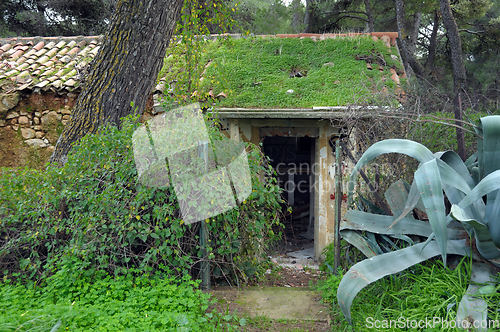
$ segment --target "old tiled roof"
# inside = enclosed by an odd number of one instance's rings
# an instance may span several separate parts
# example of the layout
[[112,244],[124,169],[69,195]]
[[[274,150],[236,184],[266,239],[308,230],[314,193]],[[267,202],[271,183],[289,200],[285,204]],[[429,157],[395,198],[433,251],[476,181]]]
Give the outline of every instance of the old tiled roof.
[[[35,37],[0,39],[0,92],[10,92],[26,90],[36,92],[44,91],[65,92],[74,91],[78,92],[78,85],[82,76],[85,72],[86,67],[99,50],[102,40],[102,36],[90,36],[80,37]],[[298,38],[310,38],[317,39],[332,38],[344,36],[358,37],[359,33],[351,33],[347,34],[281,34],[261,37]],[[397,33],[391,32],[385,33],[369,33],[374,38],[387,38],[387,44],[395,45],[395,40]],[[240,35],[230,35],[238,38]]]
[[78,88],[81,73],[98,51],[103,36],[80,37],[40,37],[20,38],[0,39],[0,91],[9,92],[27,90],[38,91],[42,90],[63,91],[72,91]]

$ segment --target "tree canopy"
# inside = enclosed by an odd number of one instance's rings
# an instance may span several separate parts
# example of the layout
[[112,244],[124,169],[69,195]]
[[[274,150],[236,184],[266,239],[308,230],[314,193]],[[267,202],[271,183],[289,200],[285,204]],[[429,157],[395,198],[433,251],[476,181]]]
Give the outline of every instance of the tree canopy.
[[109,19],[114,9],[116,0],[3,0],[0,4],[0,34],[6,37],[11,36],[63,36],[86,35],[96,35],[104,33],[109,23]]

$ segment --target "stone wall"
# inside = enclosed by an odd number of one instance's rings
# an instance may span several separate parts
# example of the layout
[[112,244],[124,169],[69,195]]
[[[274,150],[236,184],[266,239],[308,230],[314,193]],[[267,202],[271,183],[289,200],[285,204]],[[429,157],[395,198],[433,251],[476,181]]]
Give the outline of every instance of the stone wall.
[[71,109],[74,105],[77,95],[73,94],[59,95],[52,93],[22,95],[18,93],[0,94],[0,167],[23,167],[42,168],[54,150],[55,145],[59,136],[71,115]]
[[[54,150],[57,141],[69,119],[78,95],[74,93],[57,94],[53,93],[40,93],[22,94],[17,92],[15,93],[0,94],[0,167],[25,167],[43,169],[46,163]],[[151,97],[146,104],[146,109],[140,121],[144,121],[151,117],[153,102]]]

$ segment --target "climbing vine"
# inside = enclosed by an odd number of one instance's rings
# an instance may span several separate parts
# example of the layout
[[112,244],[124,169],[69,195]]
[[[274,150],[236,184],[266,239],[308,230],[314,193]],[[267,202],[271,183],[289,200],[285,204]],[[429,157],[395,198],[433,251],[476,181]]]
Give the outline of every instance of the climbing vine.
[[[210,65],[210,59],[206,59],[203,54],[210,39],[216,38],[230,44],[230,39],[226,32],[232,30],[237,24],[232,15],[237,12],[237,5],[233,5],[221,0],[204,1],[194,0],[185,0],[181,14],[181,18],[176,29],[174,40],[171,44],[162,70],[159,75],[160,79],[170,70],[175,78],[169,81],[170,92],[166,97],[175,103],[184,104],[205,99],[211,96],[206,95],[202,96],[198,93],[205,69]],[[181,67],[172,68],[170,58],[176,59],[177,63],[181,63]]]

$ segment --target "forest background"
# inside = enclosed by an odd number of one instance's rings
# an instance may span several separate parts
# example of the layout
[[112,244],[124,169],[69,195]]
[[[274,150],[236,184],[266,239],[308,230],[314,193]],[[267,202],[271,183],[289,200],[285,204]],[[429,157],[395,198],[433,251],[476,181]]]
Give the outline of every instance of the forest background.
[[[430,85],[446,95],[453,90],[453,75],[451,45],[447,30],[444,25],[439,1],[406,1],[342,0],[231,0],[227,8],[236,8],[232,13],[234,24],[231,32],[249,32],[254,34],[354,32],[400,31],[399,45],[409,78],[415,73],[427,90]],[[500,0],[455,0],[450,2],[452,13],[460,34],[462,56],[466,71],[466,100],[463,109],[479,111],[498,109],[500,101],[499,63],[500,37]],[[117,0],[7,0],[0,3],[0,37],[25,36],[66,36],[103,34],[109,24]],[[429,113],[443,110],[443,103],[429,103],[422,112]],[[209,7],[221,0],[200,1],[200,6]],[[216,32],[218,27],[206,24],[211,32]]]

